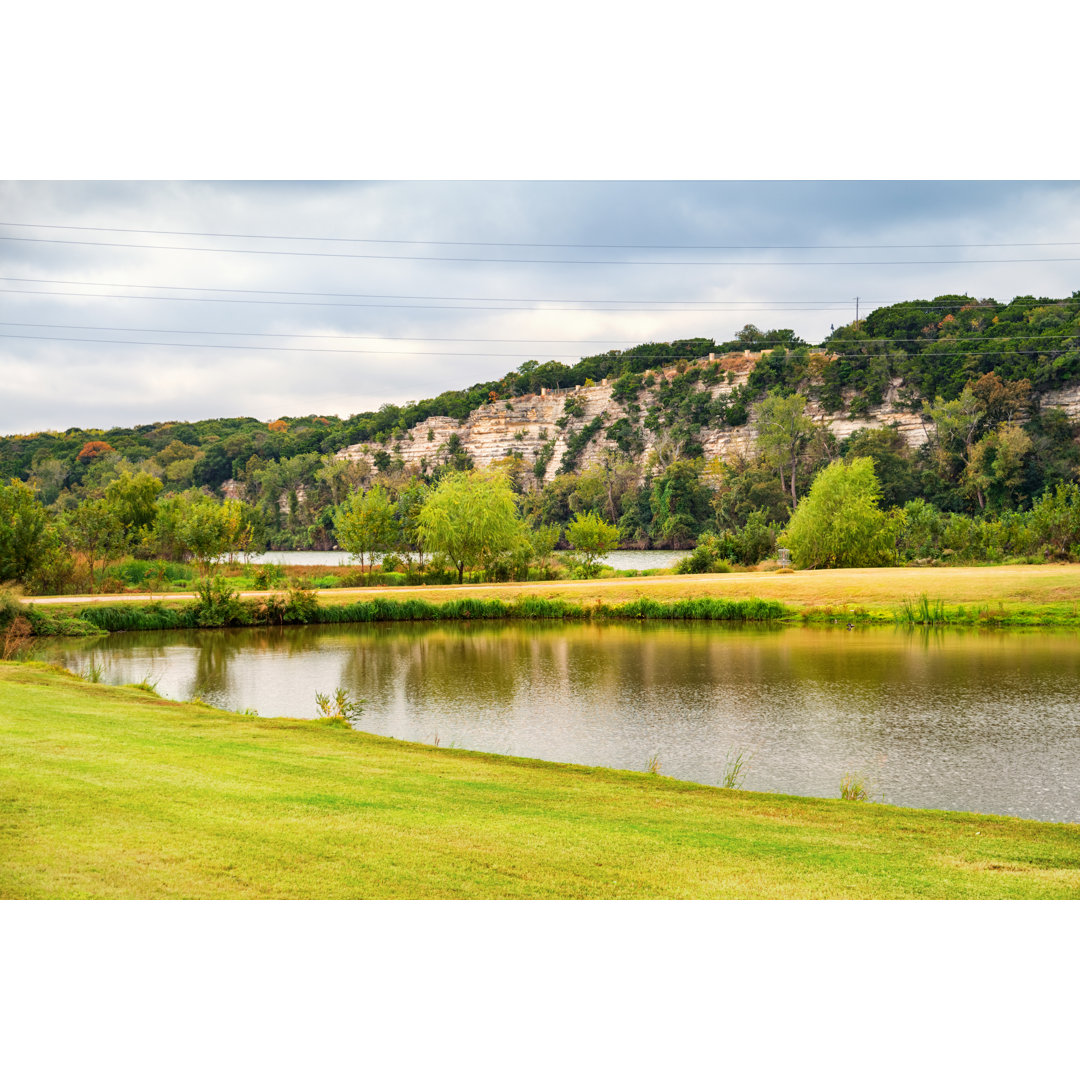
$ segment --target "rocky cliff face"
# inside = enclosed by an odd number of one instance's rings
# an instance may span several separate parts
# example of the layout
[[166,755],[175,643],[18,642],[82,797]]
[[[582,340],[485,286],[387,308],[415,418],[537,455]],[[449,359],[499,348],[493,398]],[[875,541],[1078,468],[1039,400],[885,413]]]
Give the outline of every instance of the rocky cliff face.
[[[597,385],[555,390],[490,403],[473,411],[463,423],[447,417],[431,417],[415,426],[397,442],[352,445],[334,455],[339,459],[373,461],[375,453],[382,449],[408,466],[427,471],[445,460],[458,444],[480,469],[508,456],[520,456],[532,477],[539,461],[542,473],[535,481],[545,483],[557,474],[576,434],[579,438],[590,425],[597,429],[576,457],[575,470],[586,468],[615,446],[606,433],[615,422],[626,418],[643,442],[642,458],[655,448],[660,436],[641,425],[640,419],[656,401],[655,388],[643,390],[638,398],[639,413],[634,414],[612,396],[613,388],[606,379]],[[825,413],[811,395],[808,412],[840,440],[863,428],[894,426],[910,446],[917,447],[926,442],[929,434],[920,414],[900,404],[901,380],[896,379],[882,405],[853,420],[847,412]],[[724,374],[718,384],[708,388],[713,398],[729,395],[732,389],[745,383],[761,354],[748,352],[701,358],[695,365],[702,370],[716,362]],[[752,423],[739,427],[717,426],[702,432],[700,440],[708,458],[750,452],[756,435]],[[1063,408],[1072,419],[1080,419],[1080,385],[1042,394],[1041,405],[1045,408]],[[678,372],[673,368],[648,374],[669,379]],[[571,414],[566,405],[572,398]]]

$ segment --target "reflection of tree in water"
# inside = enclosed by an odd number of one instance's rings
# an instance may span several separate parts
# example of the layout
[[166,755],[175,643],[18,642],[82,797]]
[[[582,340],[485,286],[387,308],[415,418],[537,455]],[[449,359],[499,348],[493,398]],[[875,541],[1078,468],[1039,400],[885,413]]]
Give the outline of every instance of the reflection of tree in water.
[[230,661],[241,655],[249,643],[245,641],[246,633],[227,630],[211,630],[198,631],[195,670],[193,674],[191,688],[188,696],[198,696],[208,700],[212,698],[221,700],[229,689],[228,665]]
[[504,625],[399,625],[380,626],[361,636],[349,652],[343,673],[348,688],[370,699],[387,701],[400,695],[413,707],[420,709],[433,700],[461,702],[482,695],[486,703],[511,704],[518,681],[517,669],[524,646],[521,631]]

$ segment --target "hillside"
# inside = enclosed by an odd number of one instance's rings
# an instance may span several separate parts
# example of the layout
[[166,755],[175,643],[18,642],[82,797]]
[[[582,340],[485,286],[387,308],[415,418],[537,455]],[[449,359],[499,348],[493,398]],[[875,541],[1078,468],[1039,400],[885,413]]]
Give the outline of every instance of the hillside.
[[[537,522],[564,525],[577,510],[596,509],[619,526],[624,543],[686,546],[703,528],[741,528],[756,509],[781,526],[795,500],[780,460],[762,453],[756,419],[763,401],[798,394],[812,434],[798,444],[788,467],[797,463],[800,496],[818,471],[838,456],[873,456],[886,508],[921,498],[946,513],[1003,512],[1025,508],[1058,483],[1076,479],[1080,455],[1080,290],[1065,299],[1018,297],[1008,303],[951,295],[881,307],[812,347],[789,329],[760,330],[749,324],[731,341],[690,338],[583,357],[575,366],[527,360],[502,378],[402,406],[391,403],[344,420],[334,416],[285,417],[266,423],[250,418],[158,423],[104,431],[73,429],[0,438],[0,479],[31,482],[44,504],[64,513],[104,491],[124,471],[144,472],[160,480],[162,495],[201,492],[238,499],[250,506],[261,541],[273,547],[329,547],[334,543],[333,510],[350,490],[380,482],[396,492],[409,483],[430,484],[446,471],[502,461]],[[605,486],[604,499],[588,487]]]

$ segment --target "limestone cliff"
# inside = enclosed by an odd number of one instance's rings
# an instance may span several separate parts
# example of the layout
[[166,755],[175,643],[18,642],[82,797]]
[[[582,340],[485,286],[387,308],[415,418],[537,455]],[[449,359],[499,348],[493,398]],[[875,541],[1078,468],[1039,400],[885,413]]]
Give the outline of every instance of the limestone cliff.
[[[557,474],[574,442],[592,434],[576,456],[573,467],[581,471],[617,445],[607,435],[612,425],[625,418],[640,441],[639,457],[646,457],[663,436],[645,427],[640,420],[657,401],[657,383],[640,391],[635,408],[628,402],[615,400],[609,379],[594,385],[554,390],[492,402],[475,410],[462,422],[446,417],[430,417],[412,428],[395,442],[352,445],[336,453],[337,459],[372,462],[380,450],[422,471],[431,470],[458,447],[480,468],[512,455],[521,457],[534,481],[545,483]],[[920,413],[901,403],[902,380],[895,379],[881,405],[854,419],[847,412],[825,413],[810,391],[809,414],[841,439],[862,428],[895,426],[908,445],[916,448],[928,440],[928,430]],[[691,366],[702,370],[718,365],[723,377],[714,385],[698,384],[699,390],[708,390],[714,400],[746,382],[761,353],[746,352],[704,357]],[[699,438],[708,459],[749,452],[756,437],[752,422],[738,427],[717,425],[702,431]],[[1064,409],[1072,419],[1080,419],[1080,385],[1042,394],[1042,407]],[[644,373],[645,381],[673,378],[676,368]]]

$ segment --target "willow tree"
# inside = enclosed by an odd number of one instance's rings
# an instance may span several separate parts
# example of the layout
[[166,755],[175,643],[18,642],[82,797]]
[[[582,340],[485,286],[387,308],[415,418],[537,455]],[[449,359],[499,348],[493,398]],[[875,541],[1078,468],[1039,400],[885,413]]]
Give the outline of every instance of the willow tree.
[[829,465],[817,475],[809,492],[799,504],[778,544],[790,548],[794,562],[799,568],[807,569],[883,566],[892,563],[895,557],[893,532],[888,515],[878,507],[880,489],[871,458],[863,457]]
[[419,531],[428,550],[442,552],[457,570],[459,583],[463,582],[464,569],[468,566],[486,565],[519,546],[524,536],[524,525],[518,513],[518,500],[505,473],[495,469],[481,471],[451,472],[444,476],[437,487],[427,498],[419,514]]

